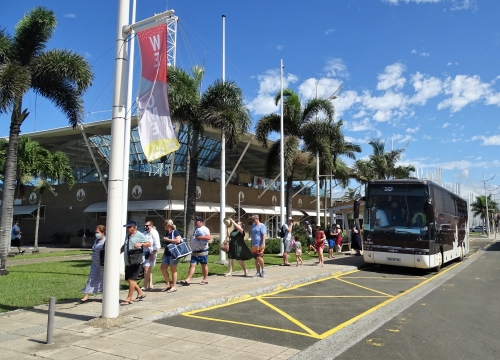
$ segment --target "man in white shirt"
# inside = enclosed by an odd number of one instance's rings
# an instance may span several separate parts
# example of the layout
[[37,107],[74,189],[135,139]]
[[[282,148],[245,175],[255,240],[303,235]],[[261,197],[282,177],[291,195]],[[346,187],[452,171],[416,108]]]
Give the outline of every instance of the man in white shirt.
[[208,244],[211,239],[211,235],[209,229],[204,224],[202,217],[199,216],[194,219],[195,223],[195,229],[192,236],[191,245],[192,250],[190,267],[188,271],[188,275],[186,279],[181,281],[180,283],[185,286],[190,286],[192,276],[194,275],[197,264],[201,264],[203,278],[199,285],[204,285],[208,284],[208,256],[209,246]]
[[371,211],[375,213],[375,226],[379,226],[381,227],[388,226],[389,224],[387,217],[384,211],[383,210],[378,208],[378,205],[374,205]]
[[283,266],[290,266],[289,262],[288,261],[288,253],[290,252],[293,223],[293,218],[288,216],[288,220],[286,225],[285,223],[283,227],[284,232],[284,236],[282,240],[284,245],[283,258]]
[[155,266],[157,253],[161,246],[160,241],[159,234],[154,225],[152,221],[147,221],[144,227],[144,234],[149,242],[151,243],[151,247],[144,247],[144,254],[145,260],[143,264],[144,272],[144,287],[141,289],[144,290],[153,289],[152,268]]

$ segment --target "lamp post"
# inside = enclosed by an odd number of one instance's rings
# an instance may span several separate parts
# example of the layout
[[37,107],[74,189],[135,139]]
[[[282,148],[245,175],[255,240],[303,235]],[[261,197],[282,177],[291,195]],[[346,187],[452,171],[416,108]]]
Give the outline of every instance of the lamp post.
[[[317,151],[316,156],[316,216],[316,224],[320,224],[320,199],[319,188],[320,184],[319,163],[319,154]],[[341,84],[334,93],[327,98],[325,99],[330,100],[335,100],[342,87],[342,84]],[[318,82],[316,79],[315,85],[316,95],[316,99],[318,99]],[[326,202],[325,205],[326,207]],[[326,221],[325,224],[326,226]]]
[[496,175],[496,174],[491,178],[487,180],[484,179],[484,172],[483,175],[483,181],[485,197],[486,213],[486,231],[489,238],[490,233],[489,230],[489,219],[488,204],[488,200],[486,192],[486,183],[487,181],[491,181]]

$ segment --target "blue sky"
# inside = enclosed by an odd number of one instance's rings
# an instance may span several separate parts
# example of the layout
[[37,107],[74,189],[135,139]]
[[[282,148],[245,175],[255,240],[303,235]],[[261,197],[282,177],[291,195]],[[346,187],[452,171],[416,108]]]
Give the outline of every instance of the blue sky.
[[[137,21],[172,8],[180,19],[178,40],[177,65],[186,69],[199,63],[206,67],[205,87],[222,76],[222,14],[226,15],[226,79],[234,80],[241,87],[255,123],[261,116],[278,110],[271,100],[280,87],[279,65],[282,58],[285,66],[285,85],[298,92],[305,101],[315,96],[315,84],[318,80],[318,96],[329,97],[342,83],[342,89],[335,101],[336,119],[343,119],[346,138],[362,146],[361,159],[372,152],[368,142],[376,137],[386,141],[386,147],[407,148],[402,162],[429,172],[441,167],[444,182],[460,183],[462,197],[471,192],[484,194],[482,178],[496,177],[486,184],[491,188],[500,183],[500,161],[496,155],[500,139],[499,115],[500,97],[500,71],[497,64],[500,58],[500,30],[497,25],[500,12],[500,2],[492,0],[399,0],[289,1],[283,6],[281,2],[257,0],[241,1],[137,0]],[[58,21],[56,32],[48,47],[70,49],[85,56],[95,71],[95,83],[84,96],[87,122],[110,118],[111,110],[118,0],[60,1],[42,1],[18,0],[3,8],[0,14],[0,26],[13,34],[15,25],[25,12],[40,4],[55,11]],[[21,128],[23,132],[67,126],[67,119],[45,99],[29,93],[23,104],[32,112]],[[0,136],[8,135],[10,116],[0,116]]]

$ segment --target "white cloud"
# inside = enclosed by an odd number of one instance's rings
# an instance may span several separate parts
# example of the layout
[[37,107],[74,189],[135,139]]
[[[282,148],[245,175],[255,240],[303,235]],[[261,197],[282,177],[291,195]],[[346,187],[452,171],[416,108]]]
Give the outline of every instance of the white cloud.
[[341,77],[346,78],[350,75],[349,74],[347,70],[347,66],[343,63],[342,59],[338,58],[334,58],[327,60],[327,64],[323,70],[327,73],[326,77]]
[[424,135],[423,134],[422,139],[427,140],[433,139],[432,138],[432,137],[428,135]]
[[411,52],[413,54],[417,54],[417,52],[414,48]]
[[496,145],[500,145],[500,135],[495,135],[487,137],[483,136],[473,136],[471,139],[474,141],[478,140],[482,141],[482,144],[481,145],[485,146]]
[[426,52],[421,52],[420,55],[424,57],[429,57],[430,55],[430,53]]
[[90,58],[91,56],[91,54],[87,52],[84,52],[84,57],[86,58]]
[[439,110],[446,108],[449,108],[452,113],[460,110],[467,105],[478,100],[483,97],[491,93],[490,84],[482,83],[478,75],[471,76],[463,75],[458,75],[453,79],[449,77],[446,79],[443,86],[445,94],[451,95],[451,97],[442,101],[437,105]]
[[472,9],[470,10],[475,10],[477,9],[476,0],[452,0],[453,4],[451,8],[449,8],[453,11],[467,10]]
[[357,122],[350,121],[345,123],[345,125],[346,129],[354,132],[361,131],[373,130],[375,126],[373,126],[368,118],[366,118],[361,121]]
[[413,139],[411,135],[406,135],[396,134],[392,136],[392,140],[397,142],[398,143],[404,143],[408,142]]
[[417,92],[408,102],[421,105],[425,105],[428,99],[436,96],[442,92],[442,81],[434,77],[429,77],[425,78],[419,71],[416,74],[412,76],[411,81],[416,92]]
[[377,90],[387,90],[393,87],[397,90],[399,90],[405,85],[406,79],[402,75],[405,70],[405,66],[400,63],[396,63],[386,67],[384,73],[379,75],[378,78],[379,81],[377,85]]
[[[280,89],[280,74],[279,70],[268,70],[263,74],[257,76],[260,86],[259,84],[258,96],[247,103],[249,110],[257,115],[269,114],[278,110],[278,106],[274,105],[274,96]],[[290,83],[294,83],[298,81],[297,76],[290,74],[286,74],[283,79],[283,87],[288,87]]]
[[68,18],[75,18],[76,16],[76,15],[72,13],[68,13],[64,15],[63,16],[63,17]]
[[447,122],[443,124],[442,127],[442,128],[446,128],[451,124]]
[[335,29],[328,29],[325,33],[325,35],[329,35],[335,32]]
[[408,133],[415,133],[419,131],[420,127],[421,126],[417,126],[414,128],[407,128],[406,131]]
[[[437,3],[443,1],[441,0],[382,0],[382,2],[388,3],[391,5],[399,5],[399,2],[403,3],[411,3],[409,2],[418,3]],[[468,0],[464,0],[466,1]]]
[[283,45],[278,45],[276,48],[276,49],[281,51],[282,49],[283,51],[284,47]]
[[403,94],[390,91],[385,92],[382,96],[378,97],[372,97],[369,92],[365,91],[362,97],[362,105],[366,108],[375,111],[374,119],[380,122],[389,121],[393,113],[392,110],[396,109],[399,114],[405,110],[405,98]]

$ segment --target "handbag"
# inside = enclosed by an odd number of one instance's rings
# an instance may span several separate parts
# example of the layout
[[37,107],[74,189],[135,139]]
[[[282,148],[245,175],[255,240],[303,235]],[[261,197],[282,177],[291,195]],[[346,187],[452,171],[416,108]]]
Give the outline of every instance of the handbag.
[[104,266],[105,256],[105,244],[104,244],[102,249],[100,251],[100,262],[101,266]]
[[228,252],[229,250],[229,242],[228,240],[224,240],[222,244],[220,245],[220,249],[221,251]]
[[176,260],[183,257],[190,255],[192,252],[187,243],[181,240],[180,244],[175,244],[171,243],[167,245],[167,247],[173,258]]
[[127,238],[127,253],[130,266],[131,265],[140,265],[143,261],[143,247],[139,248],[130,250],[129,247],[129,235]]

